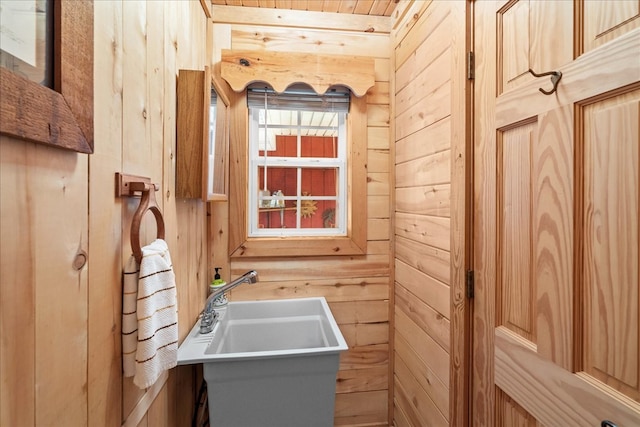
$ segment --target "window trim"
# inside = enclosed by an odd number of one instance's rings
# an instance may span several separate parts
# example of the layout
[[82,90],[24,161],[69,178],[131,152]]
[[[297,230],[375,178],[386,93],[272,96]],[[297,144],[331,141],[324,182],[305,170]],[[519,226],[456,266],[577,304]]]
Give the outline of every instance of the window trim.
[[231,102],[231,122],[229,212],[229,253],[231,258],[294,256],[365,255],[367,243],[367,120],[367,110],[366,97],[351,96],[351,105],[347,120],[347,204],[348,212],[346,236],[274,237],[249,237],[247,226],[248,205],[249,131],[249,117],[246,96],[246,91],[234,93]]

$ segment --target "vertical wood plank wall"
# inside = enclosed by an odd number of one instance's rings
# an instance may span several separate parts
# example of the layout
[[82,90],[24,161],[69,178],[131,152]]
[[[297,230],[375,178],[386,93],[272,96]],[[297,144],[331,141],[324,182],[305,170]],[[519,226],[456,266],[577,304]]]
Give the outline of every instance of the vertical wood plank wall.
[[[75,426],[116,426],[123,423],[141,426],[166,426],[189,425],[193,406],[196,369],[189,367],[174,368],[155,400],[122,377],[120,336],[121,326],[121,280],[123,266],[130,254],[129,227],[139,199],[115,198],[114,174],[118,172],[147,176],[161,186],[156,197],[163,212],[177,283],[181,340],[197,317],[206,291],[207,237],[205,204],[197,200],[175,200],[175,97],[177,69],[184,68],[203,69],[209,58],[206,49],[207,19],[200,1],[117,1],[94,1],[95,53],[95,153],[89,156],[0,137],[1,264],[0,275],[0,426],[54,425]],[[140,240],[145,244],[155,237],[155,224],[151,215],[147,215]],[[73,268],[77,253],[86,252],[88,263],[78,270]]]
[[[271,18],[272,14],[251,8],[244,8],[233,15],[223,6],[213,7],[215,49],[246,49],[369,56],[375,58],[376,86],[367,94],[368,114],[368,189],[367,254],[363,256],[310,258],[262,258],[250,260],[233,260],[228,258],[227,240],[229,218],[226,204],[216,203],[211,205],[212,264],[223,267],[223,278],[230,280],[250,269],[257,269],[261,281],[250,287],[242,285],[232,292],[231,300],[325,296],[350,348],[342,357],[338,377],[335,413],[335,426],[388,426],[389,330],[390,217],[389,154],[389,33],[365,32],[366,27],[361,29],[326,29],[325,22],[334,22],[331,16],[296,14],[310,18],[293,20]],[[261,22],[264,26],[250,23]]]
[[[397,426],[428,426],[463,425],[463,419],[451,419],[459,416],[460,407],[450,408],[450,390],[458,385],[460,376],[451,374],[451,354],[460,351],[458,339],[452,342],[452,289],[455,295],[465,295],[460,289],[464,264],[464,166],[466,127],[464,94],[466,85],[459,71],[464,68],[465,29],[465,2],[437,1],[408,1],[397,5],[391,39],[393,51],[392,108],[393,113],[395,174],[394,252],[393,407],[393,423]],[[451,211],[454,202],[461,211]],[[457,158],[452,162],[453,151]]]
[[[240,287],[232,293],[232,300],[326,296],[351,349],[341,359],[337,390],[335,421],[336,426],[445,425],[449,422],[450,322],[451,265],[453,261],[451,163],[455,116],[452,104],[452,25],[449,1],[400,1],[392,29],[356,28],[359,18],[312,15],[262,12],[251,7],[233,11],[216,21],[216,11],[231,10],[213,6],[213,25],[209,25],[200,1],[170,1],[118,0],[95,2],[95,153],[88,157],[0,136],[0,251],[0,425],[109,425],[172,426],[189,424],[200,372],[188,366],[174,369],[154,400],[154,393],[140,391],[121,375],[121,270],[130,253],[129,226],[138,201],[114,197],[114,173],[119,172],[148,176],[161,187],[156,196],[163,212],[178,286],[180,338],[184,338],[200,310],[214,266],[222,266],[225,280],[256,268],[262,280],[254,287]],[[368,187],[367,254],[359,257],[229,260],[227,244],[229,218],[227,203],[175,199],[175,93],[178,68],[201,69],[224,48],[288,51],[370,56],[375,58],[376,85],[368,94]],[[141,241],[154,239],[154,220],[148,216]],[[72,267],[79,252],[87,252],[88,263],[78,271]],[[393,401],[394,420],[389,419],[388,400]]]

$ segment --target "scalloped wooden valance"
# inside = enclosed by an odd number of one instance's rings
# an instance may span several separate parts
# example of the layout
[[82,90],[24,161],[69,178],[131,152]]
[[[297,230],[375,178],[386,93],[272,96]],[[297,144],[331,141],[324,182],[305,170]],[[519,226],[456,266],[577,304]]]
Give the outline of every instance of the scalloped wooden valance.
[[349,87],[354,94],[359,97],[363,96],[375,83],[374,59],[369,57],[302,53],[226,50],[222,50],[221,69],[221,77],[226,80],[234,91],[240,92],[250,84],[256,82],[266,82],[277,92],[284,92],[286,88],[295,83],[304,83],[309,85],[319,94],[325,93],[331,86],[338,85]]

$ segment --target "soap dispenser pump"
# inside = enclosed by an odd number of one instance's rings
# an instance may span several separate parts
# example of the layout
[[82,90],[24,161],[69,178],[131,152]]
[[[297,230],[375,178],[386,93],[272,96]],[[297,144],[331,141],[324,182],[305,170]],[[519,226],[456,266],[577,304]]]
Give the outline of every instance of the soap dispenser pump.
[[[215,272],[213,281],[211,282],[209,292],[210,294],[217,289],[222,287],[226,285],[226,283],[221,277],[219,273],[220,267],[214,268]],[[217,307],[223,306],[227,304],[228,300],[227,301],[226,293],[223,293],[214,300],[213,305]]]

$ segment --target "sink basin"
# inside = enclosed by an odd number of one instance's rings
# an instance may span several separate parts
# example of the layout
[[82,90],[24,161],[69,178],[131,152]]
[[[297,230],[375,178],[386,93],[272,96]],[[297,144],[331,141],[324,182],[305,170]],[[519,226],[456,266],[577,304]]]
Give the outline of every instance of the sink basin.
[[346,350],[347,346],[324,297],[313,298],[238,302],[230,302],[225,307],[218,309],[219,319],[211,333],[203,334],[199,333],[199,323],[196,323],[178,350],[178,365],[211,362],[218,360],[228,360],[279,357],[295,354],[310,354],[335,353]]
[[203,363],[203,376],[207,383],[209,409],[211,425],[250,427],[276,426],[281,427],[333,427],[336,377],[340,361],[340,353],[348,348],[325,299],[321,297],[283,300],[232,302],[218,310],[219,320],[210,333],[201,334],[198,321],[178,350],[178,365]]

